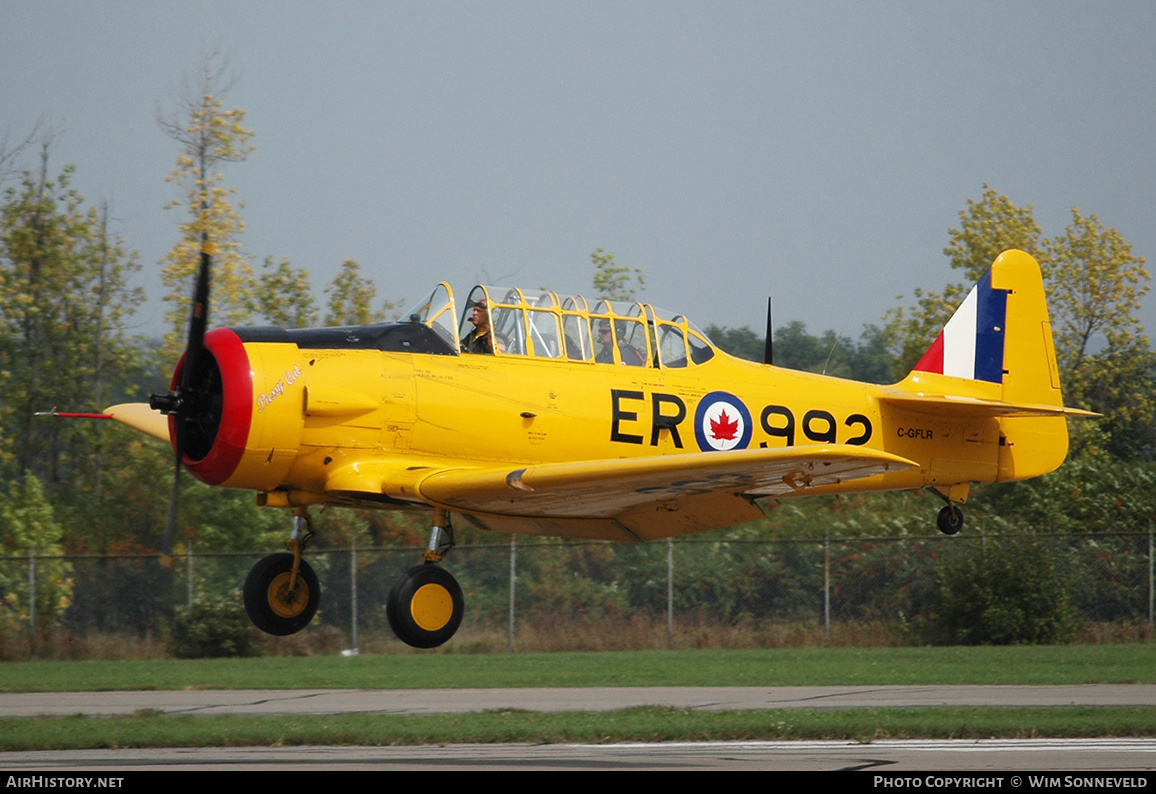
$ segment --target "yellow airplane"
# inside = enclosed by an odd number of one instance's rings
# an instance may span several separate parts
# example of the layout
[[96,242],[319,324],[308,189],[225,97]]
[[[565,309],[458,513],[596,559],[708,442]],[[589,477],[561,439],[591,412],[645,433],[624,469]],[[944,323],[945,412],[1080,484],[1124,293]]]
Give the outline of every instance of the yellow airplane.
[[170,392],[143,404],[114,405],[105,415],[173,444],[180,465],[209,485],[254,490],[260,505],[289,508],[295,516],[288,552],[266,557],[252,569],[244,586],[245,607],[258,628],[285,635],[307,626],[317,609],[320,587],[302,552],[312,533],[308,509],[316,505],[433,510],[432,531],[422,563],[400,575],[388,596],[387,613],[398,638],[415,647],[440,646],[456,632],[463,614],[463,591],[439,563],[453,543],[451,512],[487,531],[643,542],[761,519],[760,499],[899,489],[930,489],[945,501],[937,526],[950,535],[960,530],[970,484],[1024,479],[1050,472],[1063,462],[1068,448],[1067,417],[1095,415],[1063,406],[1040,268],[1029,255],[1013,249],[996,259],[910,374],[894,386],[860,383],[739,360],[721,351],[686,318],[641,303],[597,302],[550,292],[475,286],[458,321],[452,289],[443,282],[398,323],[304,330],[218,328],[206,333],[209,257],[203,256],[186,354],[178,364]]

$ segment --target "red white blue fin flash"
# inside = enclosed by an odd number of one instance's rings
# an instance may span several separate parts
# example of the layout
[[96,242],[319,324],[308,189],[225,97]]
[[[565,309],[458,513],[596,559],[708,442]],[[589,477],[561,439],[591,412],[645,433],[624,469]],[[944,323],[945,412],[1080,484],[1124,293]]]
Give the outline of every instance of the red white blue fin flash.
[[971,291],[931,346],[916,365],[914,370],[995,383],[1002,383],[1006,316],[1007,291],[991,287],[991,271],[988,271]]

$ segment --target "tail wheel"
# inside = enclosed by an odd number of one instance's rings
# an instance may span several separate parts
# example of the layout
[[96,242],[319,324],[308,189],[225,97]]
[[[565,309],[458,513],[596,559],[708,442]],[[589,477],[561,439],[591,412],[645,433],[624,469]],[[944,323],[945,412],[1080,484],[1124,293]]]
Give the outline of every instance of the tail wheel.
[[420,648],[433,648],[445,643],[454,635],[461,623],[464,607],[464,600],[461,588],[453,576],[437,565],[427,564],[414,567],[401,574],[393,584],[387,600],[387,613],[390,625],[397,637],[410,646]]
[[294,555],[290,553],[281,553],[268,556],[257,563],[251,570],[245,582],[243,593],[245,609],[251,620],[260,630],[273,635],[284,636],[298,632],[310,623],[319,606],[320,588],[317,576],[305,560],[301,559],[295,584],[290,588]]
[[949,504],[940,510],[937,517],[937,525],[939,530],[946,535],[955,535],[963,528],[964,518],[963,510],[955,504]]

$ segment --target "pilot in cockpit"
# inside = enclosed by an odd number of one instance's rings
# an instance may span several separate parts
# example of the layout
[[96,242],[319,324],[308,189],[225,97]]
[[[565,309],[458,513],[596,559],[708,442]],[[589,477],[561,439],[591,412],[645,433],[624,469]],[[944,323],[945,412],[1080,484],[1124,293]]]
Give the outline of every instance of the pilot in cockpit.
[[[598,338],[603,348],[596,354],[595,361],[599,363],[614,363],[614,336],[611,331],[610,321],[602,318],[598,325]],[[632,366],[641,366],[645,365],[645,359],[638,349],[622,339],[618,346],[620,359],[622,364]]]
[[488,302],[483,298],[474,304],[469,322],[474,325],[474,329],[461,339],[461,348],[463,352],[485,354],[494,354],[494,341],[489,319]]

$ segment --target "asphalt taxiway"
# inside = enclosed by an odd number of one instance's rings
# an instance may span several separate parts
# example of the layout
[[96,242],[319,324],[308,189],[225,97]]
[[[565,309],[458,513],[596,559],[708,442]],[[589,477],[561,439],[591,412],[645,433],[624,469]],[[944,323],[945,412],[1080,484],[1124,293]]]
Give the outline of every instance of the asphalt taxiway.
[[[18,752],[0,753],[0,768],[11,774],[52,772],[64,775],[83,771],[182,770],[605,770],[628,771],[679,770],[848,770],[892,773],[923,770],[947,770],[1000,774],[1000,788],[1031,787],[1031,770],[1071,770],[1083,775],[1156,770],[1156,737],[1102,739],[881,741],[819,741],[583,744],[533,745],[522,744],[391,747],[316,747],[180,748]],[[0,717],[83,714],[97,716],[160,710],[167,714],[331,715],[352,714],[427,714],[509,709],[529,711],[604,711],[642,705],[663,705],[692,710],[803,709],[939,706],[1056,706],[1067,705],[1156,707],[1156,685],[1085,685],[1079,686],[674,687],[379,690],[219,690],[0,694]]]
[[527,711],[603,711],[637,706],[656,705],[695,710],[822,709],[938,706],[1156,706],[1156,685],[1000,686],[934,686],[680,687],[505,688],[501,689],[411,689],[213,690],[26,693],[0,694],[0,717],[26,717],[46,715],[114,715],[146,710],[177,714],[247,714],[251,715],[375,713],[386,714],[429,714],[511,709]]

